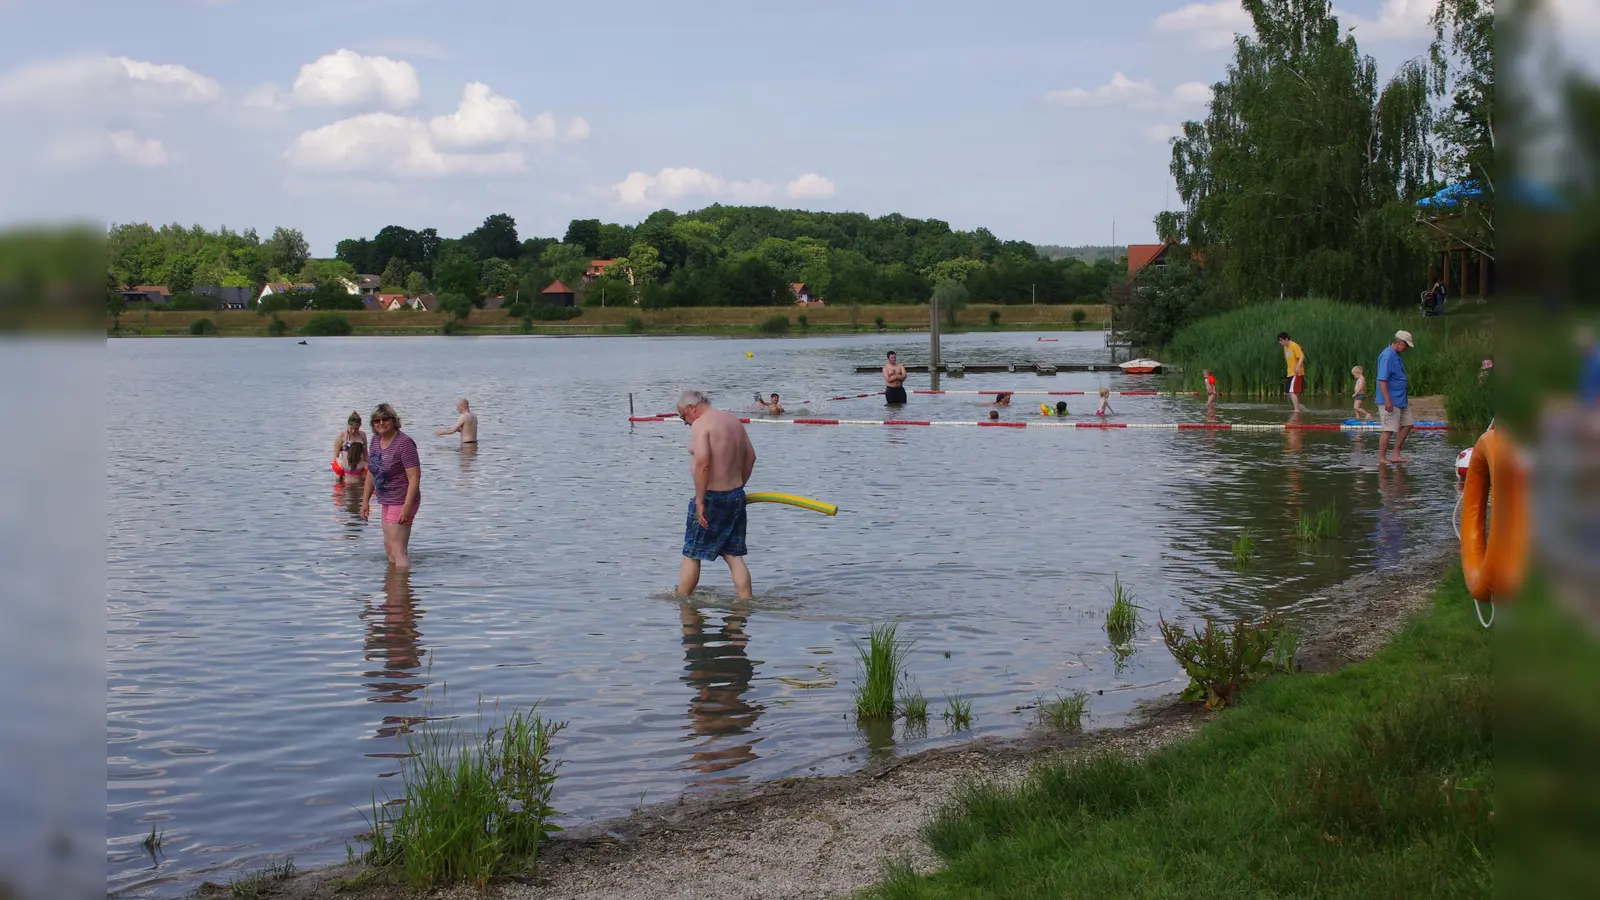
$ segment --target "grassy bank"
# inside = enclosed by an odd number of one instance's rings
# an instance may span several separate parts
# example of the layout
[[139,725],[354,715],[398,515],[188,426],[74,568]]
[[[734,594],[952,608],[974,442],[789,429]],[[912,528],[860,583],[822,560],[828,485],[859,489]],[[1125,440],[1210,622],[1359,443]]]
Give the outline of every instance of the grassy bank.
[[1325,300],[1297,299],[1245,307],[1193,323],[1177,333],[1167,354],[1183,368],[1182,382],[1185,389],[1202,390],[1202,372],[1209,367],[1217,376],[1219,390],[1232,395],[1255,396],[1281,395],[1286,368],[1276,334],[1286,330],[1307,354],[1307,395],[1348,396],[1353,388],[1352,366],[1363,365],[1368,381],[1369,407],[1376,394],[1376,358],[1398,329],[1411,330],[1418,345],[1404,356],[1412,395],[1445,394],[1449,421],[1467,428],[1482,429],[1492,415],[1490,387],[1477,381],[1482,360],[1493,355],[1492,320],[1484,313],[1466,310],[1427,319],[1413,310],[1386,310]]
[[882,898],[1229,897],[1321,897],[1486,896],[1491,888],[1492,850],[1490,645],[1457,574],[1436,592],[1433,607],[1373,658],[1325,676],[1301,675],[1274,678],[1245,689],[1237,706],[1216,715],[1195,737],[1140,759],[1107,756],[1041,767],[1019,788],[972,787],[957,797],[923,832],[946,868],[926,878],[900,868],[869,895]]
[[[857,308],[854,313],[847,307],[776,308],[766,307],[702,307],[650,310],[631,308],[586,308],[578,318],[560,322],[534,322],[531,331],[524,331],[523,322],[500,311],[475,310],[463,324],[461,334],[588,334],[749,335],[762,333],[762,325],[777,315],[788,319],[787,336],[874,332],[881,326],[885,331],[927,331],[929,311],[927,306],[895,305]],[[1083,310],[1084,322],[1078,328],[1098,330],[1108,313],[1105,306],[1002,306],[974,305],[963,311],[957,331],[1073,330],[1073,311]],[[205,311],[195,312],[134,310],[121,315],[121,332],[129,336],[189,336],[191,325],[201,318],[211,320],[219,336],[267,336],[272,317],[249,311]],[[448,318],[444,313],[367,311],[343,312],[357,335],[439,334]],[[296,311],[277,314],[287,327],[286,335],[295,334],[316,312]],[[999,323],[991,325],[990,313],[999,312]]]

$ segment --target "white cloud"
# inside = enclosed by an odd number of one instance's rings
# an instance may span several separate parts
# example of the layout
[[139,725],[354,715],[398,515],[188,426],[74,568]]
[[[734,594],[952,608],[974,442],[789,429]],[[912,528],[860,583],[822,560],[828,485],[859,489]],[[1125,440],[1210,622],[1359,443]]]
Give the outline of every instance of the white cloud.
[[791,198],[825,198],[833,196],[835,192],[835,185],[831,180],[816,173],[806,173],[789,182],[786,188],[786,195]]
[[293,84],[292,95],[296,103],[307,106],[343,106],[376,105],[394,109],[410,106],[420,98],[420,82],[414,69],[409,63],[382,56],[364,56],[348,49],[341,49],[302,66]]
[[1188,36],[1194,45],[1207,49],[1219,49],[1231,46],[1237,33],[1252,34],[1254,30],[1253,22],[1237,0],[1218,0],[1209,3],[1197,2],[1158,16],[1153,24],[1157,33]]
[[1172,93],[1172,99],[1175,104],[1187,106],[1205,105],[1211,101],[1213,93],[1211,85],[1201,82],[1185,82],[1175,87]]
[[0,76],[0,106],[49,106],[86,101],[121,103],[141,101],[162,104],[189,104],[213,101],[221,96],[221,87],[216,81],[182,65],[154,63],[119,57],[80,57],[33,64]]
[[360,45],[366,52],[380,54],[442,60],[451,57],[448,49],[436,42],[423,38],[390,37],[364,41]]
[[284,112],[290,107],[290,98],[281,88],[274,84],[265,84],[244,95],[240,102],[245,108],[270,112]]
[[1145,137],[1160,143],[1168,143],[1172,138],[1182,136],[1182,127],[1166,123],[1159,123],[1141,127],[1141,132]]
[[1369,19],[1356,13],[1347,13],[1335,7],[1335,14],[1339,17],[1342,28],[1354,31],[1357,41],[1375,41],[1419,39],[1431,35],[1432,29],[1429,20],[1437,5],[1436,0],[1383,0],[1376,19]]
[[549,143],[564,139],[581,140],[589,135],[588,125],[582,118],[574,118],[565,128],[559,127],[552,113],[544,112],[530,119],[524,118],[516,101],[494,93],[485,83],[473,82],[465,86],[457,109],[453,114],[433,118],[429,124],[430,133],[439,143],[450,147],[467,148],[509,143]]
[[1181,83],[1168,95],[1164,95],[1148,80],[1137,81],[1129,78],[1119,71],[1114,74],[1109,82],[1092,89],[1076,88],[1051,91],[1044,95],[1043,101],[1048,104],[1072,107],[1088,107],[1117,106],[1144,109],[1173,109],[1207,103],[1211,97],[1211,86],[1198,82]]
[[84,132],[58,137],[45,146],[44,160],[47,165],[60,169],[76,169],[118,160],[133,165],[150,168],[166,166],[172,160],[160,139],[144,138],[127,129],[109,132]]
[[1156,96],[1156,90],[1149,81],[1133,81],[1119,71],[1114,74],[1108,83],[1089,90],[1080,87],[1050,91],[1044,95],[1044,102],[1056,105],[1075,107],[1117,105],[1149,105]]
[[654,205],[675,199],[691,196],[713,198],[728,198],[741,203],[759,202],[773,196],[773,185],[758,180],[744,181],[730,181],[692,167],[668,167],[653,175],[639,171],[631,172],[620,182],[612,185],[611,190],[616,199],[625,205],[638,206]]
[[405,177],[424,177],[457,174],[493,175],[520,171],[524,165],[522,153],[514,151],[480,154],[443,152],[435,145],[429,127],[419,119],[387,113],[371,113],[345,119],[301,134],[285,152],[284,156],[291,166],[302,169],[346,172],[367,171]]

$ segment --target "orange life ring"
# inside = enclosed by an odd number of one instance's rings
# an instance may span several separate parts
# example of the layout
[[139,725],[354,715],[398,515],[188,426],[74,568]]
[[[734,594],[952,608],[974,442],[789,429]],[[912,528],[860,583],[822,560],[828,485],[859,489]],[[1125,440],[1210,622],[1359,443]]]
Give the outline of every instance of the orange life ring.
[[1515,449],[1508,440],[1492,428],[1480,437],[1473,450],[1464,484],[1461,524],[1461,553],[1463,569],[1469,593],[1480,602],[1507,600],[1520,589],[1525,573],[1529,545],[1525,480]]

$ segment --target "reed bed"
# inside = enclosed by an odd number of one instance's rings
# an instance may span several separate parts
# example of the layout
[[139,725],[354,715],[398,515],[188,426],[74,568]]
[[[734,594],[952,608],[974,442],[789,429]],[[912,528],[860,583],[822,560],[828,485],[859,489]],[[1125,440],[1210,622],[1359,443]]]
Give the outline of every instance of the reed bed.
[[1258,553],[1256,536],[1253,529],[1247,529],[1240,532],[1234,539],[1231,545],[1231,555],[1233,563],[1236,568],[1246,568],[1254,561]]
[[946,695],[946,710],[941,714],[952,730],[956,731],[968,729],[971,725],[973,704],[971,699],[960,694]]
[[1303,542],[1314,542],[1339,536],[1343,524],[1336,507],[1331,504],[1320,508],[1313,512],[1302,510],[1295,528],[1295,538]]
[[1039,724],[1060,730],[1075,731],[1081,730],[1081,720],[1087,705],[1087,693],[1081,690],[1058,696],[1048,702],[1041,697],[1038,701],[1037,716]]
[[854,698],[857,719],[893,719],[897,711],[896,700],[896,687],[900,683],[911,642],[899,636],[897,622],[872,626],[866,645],[856,644],[862,677]]
[[1132,590],[1121,582],[1119,576],[1114,572],[1112,591],[1113,602],[1106,615],[1104,626],[1106,633],[1113,643],[1119,644],[1126,643],[1136,634],[1142,623]]
[[1294,299],[1247,306],[1196,322],[1179,331],[1166,353],[1183,370],[1177,388],[1203,391],[1203,371],[1213,370],[1222,393],[1245,398],[1281,396],[1286,369],[1277,334],[1286,330],[1307,354],[1306,396],[1350,396],[1354,382],[1351,367],[1364,366],[1370,406],[1376,393],[1377,357],[1399,329],[1410,330],[1418,345],[1404,355],[1411,396],[1446,394],[1450,421],[1472,429],[1486,425],[1490,414],[1490,386],[1477,379],[1482,360],[1492,356],[1492,335],[1486,318],[1470,314],[1425,319],[1412,309],[1391,310],[1320,299]]

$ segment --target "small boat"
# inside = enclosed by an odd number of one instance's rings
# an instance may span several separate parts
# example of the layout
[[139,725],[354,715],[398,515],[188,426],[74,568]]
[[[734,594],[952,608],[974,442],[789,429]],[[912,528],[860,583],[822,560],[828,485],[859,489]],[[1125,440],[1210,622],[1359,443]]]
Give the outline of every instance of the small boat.
[[1039,337],[1036,340],[1039,342],[1056,342],[1060,339],[1055,338]]
[[1141,358],[1128,361],[1120,364],[1122,371],[1128,374],[1146,374],[1159,373],[1164,365],[1156,360]]

